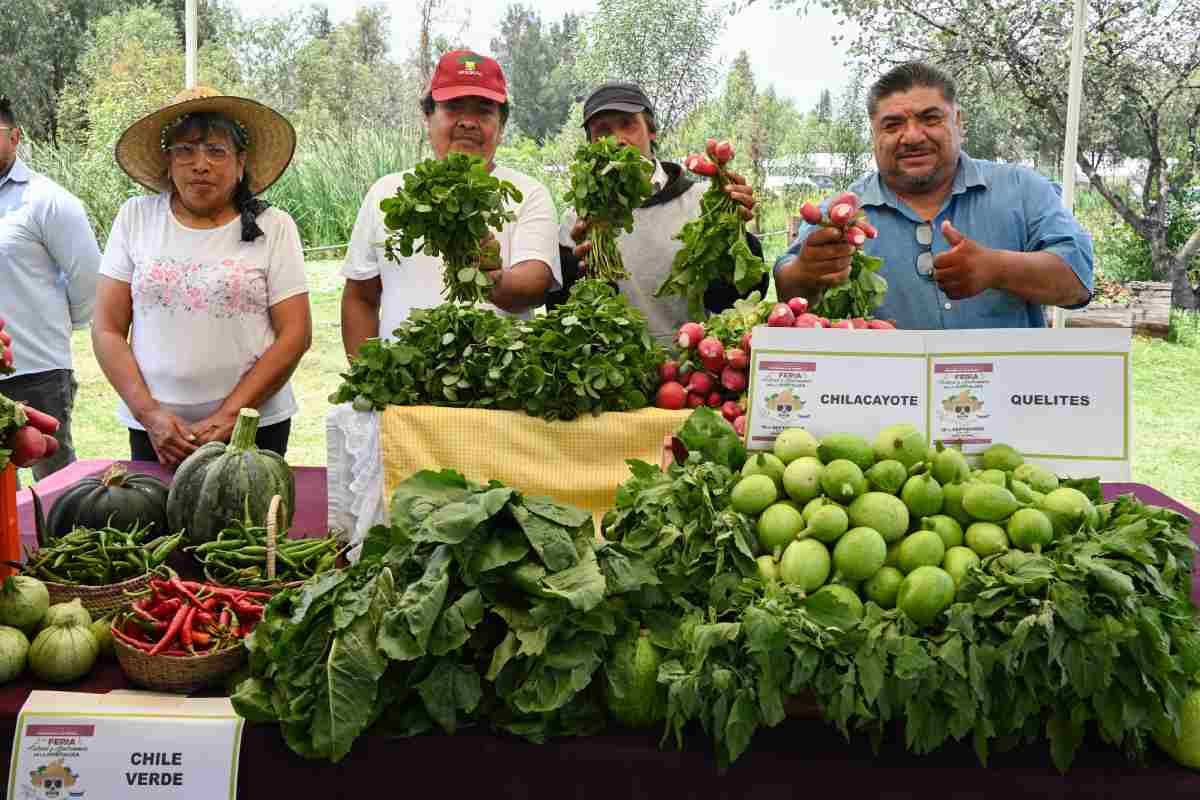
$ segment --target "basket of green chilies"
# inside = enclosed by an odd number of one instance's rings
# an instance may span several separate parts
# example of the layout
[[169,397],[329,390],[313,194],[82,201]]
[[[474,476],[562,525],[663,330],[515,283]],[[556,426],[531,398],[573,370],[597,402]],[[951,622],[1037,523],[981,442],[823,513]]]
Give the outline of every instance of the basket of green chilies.
[[256,526],[247,521],[235,522],[220,532],[215,540],[184,549],[200,562],[206,580],[219,585],[273,591],[300,584],[314,575],[334,568],[345,549],[335,536],[293,539],[278,535],[279,519],[285,519],[282,497],[274,496],[269,509],[266,525]]
[[144,589],[153,572],[162,565],[183,539],[182,532],[144,540],[152,526],[148,525],[125,531],[110,527],[97,530],[78,528],[33,551],[26,549],[26,559],[21,568],[25,574],[38,578],[46,585],[51,605],[78,598],[86,609],[96,617],[117,609],[128,603],[126,595]]

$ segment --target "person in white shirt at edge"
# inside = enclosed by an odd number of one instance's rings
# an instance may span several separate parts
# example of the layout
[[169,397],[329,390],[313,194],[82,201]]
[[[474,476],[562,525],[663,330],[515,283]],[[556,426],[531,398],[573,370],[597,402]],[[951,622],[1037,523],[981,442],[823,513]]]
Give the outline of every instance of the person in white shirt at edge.
[[[548,190],[534,179],[493,162],[509,113],[506,83],[500,65],[493,59],[465,50],[447,52],[439,61],[422,104],[429,142],[437,159],[444,159],[451,151],[483,157],[493,175],[514,184],[523,196],[521,202],[507,204],[516,217],[499,231],[490,231],[483,241],[499,240],[502,268],[486,272],[493,284],[490,303],[501,312],[526,316],[531,309],[544,303],[548,291],[561,285],[555,209]],[[343,267],[346,283],[341,306],[342,338],[347,358],[354,359],[365,340],[389,336],[414,310],[442,305],[442,260],[417,252],[397,263],[387,259],[382,245],[388,234],[379,202],[394,195],[403,182],[403,172],[381,177],[369,190],[359,210]]]
[[120,396],[118,417],[129,429],[133,460],[156,460],[173,468],[204,443],[229,440],[240,409],[250,407],[260,412],[257,446],[285,455],[292,417],[298,410],[289,379],[311,343],[312,324],[300,237],[292,217],[256,197],[284,173],[295,150],[295,130],[281,114],[252,100],[224,95],[207,86],[181,92],[169,105],[129,126],[117,143],[116,158],[123,171],[156,194],[128,199],[116,216],[102,260],[92,341],[99,365]]
[[0,95],[0,286],[0,316],[9,320],[19,356],[13,364],[15,374],[6,377],[0,372],[0,394],[50,414],[62,421],[55,434],[57,450],[32,466],[34,481],[39,481],[76,460],[70,428],[77,387],[72,366],[71,329],[85,328],[92,318],[100,251],[83,205],[75,196],[49,178],[30,169],[16,153],[23,135],[10,100]]

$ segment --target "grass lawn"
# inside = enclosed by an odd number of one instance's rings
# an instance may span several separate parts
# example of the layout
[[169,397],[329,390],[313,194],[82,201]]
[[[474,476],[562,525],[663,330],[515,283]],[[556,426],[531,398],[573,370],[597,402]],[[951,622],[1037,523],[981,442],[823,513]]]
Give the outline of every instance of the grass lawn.
[[[1135,416],[1133,474],[1136,481],[1149,484],[1194,509],[1200,509],[1200,365],[1200,341],[1187,346],[1140,338],[1133,343],[1134,412]],[[294,465],[326,465],[327,456],[324,422],[328,395],[335,390],[346,364],[340,337],[339,307],[341,286],[338,261],[309,261],[308,272],[314,320],[314,341],[292,380],[301,412],[294,418],[288,459]],[[116,421],[114,413],[116,396],[94,361],[88,332],[74,334],[74,362],[80,386],[73,427],[76,450],[80,459],[124,457],[129,453],[127,431]],[[32,476],[25,470],[22,479],[27,484]]]

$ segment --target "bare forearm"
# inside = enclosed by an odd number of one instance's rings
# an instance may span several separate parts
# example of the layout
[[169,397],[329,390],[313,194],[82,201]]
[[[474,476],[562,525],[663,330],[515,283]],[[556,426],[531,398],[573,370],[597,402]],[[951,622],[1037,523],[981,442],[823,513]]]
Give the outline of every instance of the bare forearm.
[[499,282],[492,288],[491,299],[496,306],[511,313],[519,313],[544,303],[552,281],[550,268],[542,261],[529,260],[517,264],[504,272]]
[[1022,252],[996,250],[992,255],[996,262],[993,268],[996,276],[993,287],[1016,295],[1029,302],[1049,306],[1068,306],[1083,303],[1088,299],[1089,293],[1066,261],[1057,255],[1048,251]]
[[343,295],[341,309],[341,324],[344,349],[349,360],[357,358],[360,349],[365,340],[379,337],[379,303],[366,298],[355,296],[348,289]]
[[150,393],[128,342],[124,336],[114,331],[105,331],[93,328],[92,339],[95,356],[106,377],[129,409],[134,418],[140,420],[148,413],[158,408],[158,403]]

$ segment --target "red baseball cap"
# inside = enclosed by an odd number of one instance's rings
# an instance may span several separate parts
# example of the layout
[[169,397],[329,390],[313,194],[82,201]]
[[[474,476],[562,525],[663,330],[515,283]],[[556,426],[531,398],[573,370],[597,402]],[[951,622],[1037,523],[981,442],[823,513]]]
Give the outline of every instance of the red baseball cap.
[[501,103],[507,102],[507,91],[505,78],[502,69],[497,61],[469,50],[456,50],[445,53],[439,61],[432,78],[430,88],[433,99],[439,102],[465,96],[479,96]]

